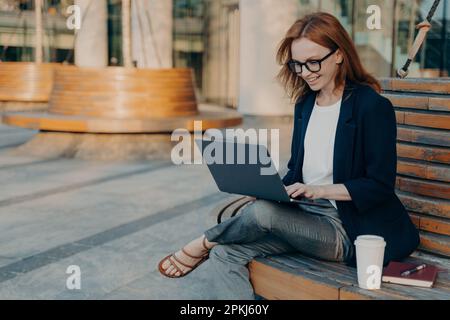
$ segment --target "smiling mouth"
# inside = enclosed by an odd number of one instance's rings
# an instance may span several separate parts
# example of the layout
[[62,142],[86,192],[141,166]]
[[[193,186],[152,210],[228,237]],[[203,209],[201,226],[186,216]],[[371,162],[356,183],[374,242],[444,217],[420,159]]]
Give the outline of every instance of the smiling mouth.
[[305,80],[309,83],[315,82],[316,80],[320,78],[320,76],[315,77],[310,79]]

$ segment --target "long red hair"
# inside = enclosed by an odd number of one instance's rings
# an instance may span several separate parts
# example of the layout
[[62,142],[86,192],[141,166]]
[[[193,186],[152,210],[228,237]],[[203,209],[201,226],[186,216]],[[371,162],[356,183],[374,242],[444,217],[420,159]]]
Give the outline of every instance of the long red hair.
[[277,77],[284,87],[288,95],[295,101],[296,101],[310,91],[309,85],[299,76],[290,71],[286,64],[292,57],[291,50],[291,46],[294,40],[304,37],[314,42],[331,50],[338,48],[342,54],[343,60],[335,78],[335,88],[341,87],[347,78],[356,83],[368,85],[378,92],[381,92],[381,87],[377,79],[366,71],[362,64],[352,40],[345,29],[341,24],[336,17],[328,13],[322,12],[317,12],[309,14],[298,20],[290,27],[280,44],[276,57],[277,61],[282,67]]

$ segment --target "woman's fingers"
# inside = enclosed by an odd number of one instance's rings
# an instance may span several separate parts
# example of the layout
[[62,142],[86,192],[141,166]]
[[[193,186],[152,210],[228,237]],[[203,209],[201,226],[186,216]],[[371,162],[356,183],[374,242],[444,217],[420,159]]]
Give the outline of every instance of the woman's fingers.
[[295,187],[294,187],[291,186],[288,190],[287,188],[287,192],[289,196],[292,195],[296,190],[297,192],[297,188]]
[[301,195],[305,192],[305,188],[302,186],[298,188],[299,189],[294,190],[290,196],[295,198],[296,197]]
[[291,195],[290,196],[291,198],[295,198],[301,195],[303,192],[297,191],[295,192]]
[[313,196],[314,195],[310,192],[305,192],[304,196],[307,198],[312,198]]
[[298,190],[304,186],[304,185],[300,183],[296,183],[292,185],[286,187],[286,192],[287,190],[288,195],[290,195],[294,192]]
[[288,194],[291,198],[295,198],[296,197],[301,196],[305,197],[309,199],[314,199],[319,191],[318,190],[319,187],[317,186],[306,185],[301,183],[295,183],[295,184],[288,186],[286,186],[286,190]]
[[292,185],[289,186],[284,187],[286,188],[286,192],[287,192],[289,196],[292,188]]

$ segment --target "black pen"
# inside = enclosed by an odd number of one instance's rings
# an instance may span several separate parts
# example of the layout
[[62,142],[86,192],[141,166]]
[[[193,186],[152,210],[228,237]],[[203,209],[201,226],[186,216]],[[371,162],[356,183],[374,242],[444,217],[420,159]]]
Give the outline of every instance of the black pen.
[[405,271],[401,273],[401,276],[407,276],[420,270],[424,269],[427,265],[426,264],[422,264],[412,269],[408,270]]

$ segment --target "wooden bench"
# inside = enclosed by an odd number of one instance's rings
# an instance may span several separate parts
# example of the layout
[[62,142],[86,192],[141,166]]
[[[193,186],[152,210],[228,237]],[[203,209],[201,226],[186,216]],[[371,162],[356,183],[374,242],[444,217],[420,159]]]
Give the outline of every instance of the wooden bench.
[[412,219],[420,231],[421,240],[420,249],[430,253],[450,257],[450,149],[450,78],[434,79],[413,79],[401,80],[388,78],[382,79],[383,93],[394,105],[396,112],[398,130],[397,139],[397,194],[409,212]]
[[49,100],[49,108],[44,112],[5,112],[0,120],[5,124],[40,131],[31,140],[13,151],[15,155],[48,158],[64,157],[91,160],[165,160],[169,159],[173,148],[178,142],[173,141],[172,134],[177,128],[192,131],[231,127],[241,124],[243,116],[234,110],[228,110],[208,104],[198,104],[194,86],[193,71],[188,68],[156,69],[144,69],[117,67],[91,68],[72,66],[66,66],[55,69],[53,85]]
[[56,68],[62,67],[62,65],[55,63],[42,63],[42,64],[26,62],[0,62],[0,111],[19,111],[42,110],[47,109],[50,95],[53,84],[53,73]]
[[8,125],[44,131],[76,133],[109,133],[113,134],[146,133],[171,133],[178,128],[185,128],[194,131],[194,121],[202,121],[202,129],[229,127],[239,125],[242,121],[242,116],[234,111],[222,111],[199,110],[194,87],[192,70],[187,68],[159,69],[143,69],[116,67],[98,68],[84,68],[73,66],[55,69],[53,88],[50,95],[48,112],[36,112],[4,113],[3,122]]
[[[392,101],[396,111],[398,128],[398,142],[397,146],[398,156],[396,192],[408,211],[420,233],[421,241],[419,248],[404,262],[434,264],[440,269],[434,288],[423,288],[383,283],[380,290],[363,290],[358,287],[356,269],[341,263],[325,262],[299,254],[287,254],[255,259],[249,263],[250,279],[257,295],[266,299],[322,299],[326,300],[371,299],[450,299],[450,179],[450,112],[450,79],[382,79],[383,94]],[[236,196],[216,206],[213,212],[218,218],[218,223],[239,213],[239,210],[254,198],[248,197]]]

